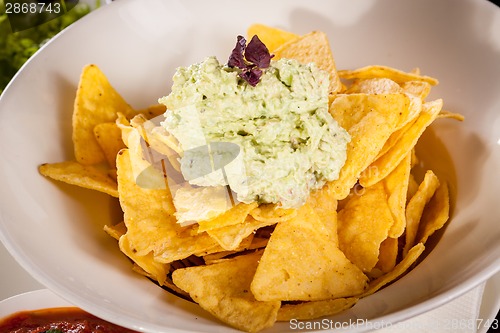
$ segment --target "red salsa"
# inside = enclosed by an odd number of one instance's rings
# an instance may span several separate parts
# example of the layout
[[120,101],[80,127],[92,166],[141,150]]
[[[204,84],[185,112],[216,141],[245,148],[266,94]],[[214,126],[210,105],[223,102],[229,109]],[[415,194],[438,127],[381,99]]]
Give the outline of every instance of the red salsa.
[[135,331],[116,325],[101,319],[76,307],[62,307],[58,308],[53,308],[29,311],[20,311],[0,320],[0,333],[94,333],[135,333]]

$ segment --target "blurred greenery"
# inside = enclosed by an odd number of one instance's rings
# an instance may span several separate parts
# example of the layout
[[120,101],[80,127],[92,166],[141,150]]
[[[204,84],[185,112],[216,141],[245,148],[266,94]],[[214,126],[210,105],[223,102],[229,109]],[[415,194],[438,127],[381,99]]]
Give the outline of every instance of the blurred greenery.
[[[16,32],[13,32],[6,10],[4,0],[0,0],[0,94],[15,74],[22,66],[41,46],[58,33],[65,28],[90,12],[92,8],[87,4],[79,3],[64,14],[49,21],[28,29]],[[96,0],[95,8],[100,7],[100,0]],[[60,0],[61,4],[66,8],[65,0]]]

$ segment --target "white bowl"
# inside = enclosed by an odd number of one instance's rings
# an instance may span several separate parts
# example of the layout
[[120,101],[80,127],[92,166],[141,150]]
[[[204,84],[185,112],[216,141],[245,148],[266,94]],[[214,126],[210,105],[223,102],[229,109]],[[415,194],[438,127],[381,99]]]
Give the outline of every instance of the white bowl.
[[72,307],[73,305],[66,300],[47,289],[40,289],[16,295],[0,301],[0,320],[17,312],[62,307]]
[[[351,309],[332,318],[343,322],[359,318],[374,321],[394,322],[406,319],[448,302],[492,276],[500,267],[500,93],[500,9],[485,1],[423,0],[389,0],[354,2],[325,0],[263,1],[237,2],[229,0],[120,0],[85,17],[49,43],[26,64],[0,98],[0,173],[3,179],[0,188],[0,238],[19,263],[40,282],[75,305],[107,320],[133,329],[154,332],[233,332],[196,306],[168,293],[132,271],[130,263],[119,251],[115,242],[102,232],[102,227],[111,220],[119,222],[120,212],[115,201],[104,195],[47,180],[38,173],[37,166],[42,163],[72,159],[71,130],[72,105],[81,69],[88,63],[97,64],[127,101],[137,108],[155,103],[157,98],[168,93],[175,68],[202,60],[208,54],[226,60],[238,34],[244,34],[250,23],[259,22],[284,28],[300,34],[315,30],[325,31],[329,35],[338,68],[354,68],[372,64],[387,65],[406,70],[419,66],[423,73],[441,80],[430,97],[443,97],[446,110],[462,113],[467,118],[463,124],[446,119],[435,124],[436,133],[449,150],[458,174],[458,195],[452,220],[432,252],[412,271],[394,284],[361,301]],[[288,323],[279,323],[268,332],[292,331]],[[365,331],[369,327],[353,326],[348,330]]]

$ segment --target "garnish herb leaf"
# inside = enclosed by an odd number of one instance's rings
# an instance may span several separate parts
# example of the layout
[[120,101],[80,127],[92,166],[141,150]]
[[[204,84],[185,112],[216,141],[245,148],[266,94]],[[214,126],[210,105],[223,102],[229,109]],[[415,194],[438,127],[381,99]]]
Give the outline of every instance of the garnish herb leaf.
[[244,37],[240,36],[238,36],[236,45],[231,54],[229,58],[228,65],[230,67],[237,67],[241,69],[245,69],[246,65],[243,54],[246,46],[246,41]]
[[234,49],[233,49],[228,61],[228,66],[232,68],[236,67],[242,70],[238,75],[252,86],[256,86],[260,81],[260,79],[263,74],[263,69],[268,68],[272,57],[264,43],[259,39],[257,35],[254,35],[250,42],[246,45],[246,39],[242,36],[237,36],[237,41]]
[[247,61],[254,64],[258,67],[262,69],[269,67],[272,56],[270,55],[269,51],[263,42],[255,35],[248,44],[245,51],[245,57]]

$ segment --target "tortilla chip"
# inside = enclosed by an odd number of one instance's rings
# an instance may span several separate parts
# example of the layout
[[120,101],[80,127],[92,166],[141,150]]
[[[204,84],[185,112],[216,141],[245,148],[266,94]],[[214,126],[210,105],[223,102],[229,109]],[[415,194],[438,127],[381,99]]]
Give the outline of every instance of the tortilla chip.
[[295,217],[297,213],[295,209],[286,209],[279,207],[275,204],[262,204],[250,211],[249,215],[250,214],[255,220],[264,222],[265,221],[274,223],[283,222]]
[[411,151],[424,131],[436,118],[443,105],[442,100],[437,100],[425,103],[423,106],[423,110],[416,120],[407,127],[405,127],[404,133],[401,137],[390,149],[371,164],[370,167],[377,170],[377,173],[364,174],[360,177],[359,181],[361,185],[366,187],[376,183],[387,176]]
[[342,89],[342,85],[338,76],[333,56],[327,35],[323,32],[319,31],[314,31],[295,39],[293,39],[277,48],[274,52],[275,60],[282,58],[294,59],[304,64],[314,62],[321,69],[327,71],[330,75],[330,92],[335,93]]
[[385,178],[382,181],[387,194],[387,202],[391,211],[394,221],[394,222],[389,231],[389,237],[397,238],[403,234],[406,224],[406,208],[408,188],[411,168],[411,160],[412,156],[410,152],[393,171]]
[[397,261],[398,251],[399,250],[398,245],[398,239],[389,237],[382,242],[380,246],[379,252],[379,256],[378,261],[375,268],[379,269],[382,273],[387,273],[394,269]]
[[122,149],[117,157],[118,181],[119,200],[124,214],[124,221],[128,231],[123,237],[128,238],[130,246],[138,256],[146,256],[152,251],[156,262],[169,263],[175,260],[183,259],[191,255],[210,250],[218,245],[207,233],[193,234],[191,228],[182,227],[177,222],[174,216],[175,211],[170,192],[166,186],[162,189],[148,189],[138,186],[133,175],[131,157],[128,149]]
[[424,251],[425,247],[422,243],[418,243],[409,250],[407,256],[395,266],[393,270],[382,276],[370,282],[368,288],[361,297],[365,297],[371,295],[386,285],[401,277],[417,260],[422,253]]
[[340,298],[329,300],[303,302],[296,304],[288,304],[282,305],[278,313],[277,321],[304,320],[308,320],[333,315],[348,309],[355,305],[359,299],[354,297],[348,298]]
[[439,181],[436,175],[430,170],[426,172],[423,180],[414,196],[410,200],[406,209],[406,222],[407,220],[406,230],[405,245],[403,249],[403,258],[407,254],[409,250],[415,243],[420,221],[424,208],[433,196],[436,190],[439,186]]
[[464,121],[465,119],[466,118],[462,115],[458,113],[454,113],[450,111],[445,110],[441,110],[439,114],[438,113],[438,118],[446,118],[453,119],[459,121]]
[[346,91],[346,93],[351,94],[357,93],[372,94],[402,93],[404,91],[399,84],[388,78],[374,78],[372,79],[356,80]]
[[351,141],[347,144],[347,158],[337,180],[330,182],[338,200],[344,199],[356,183],[362,172],[371,165],[389,137],[400,124],[408,118],[409,98],[403,94],[388,94],[376,95],[354,94],[352,95],[338,95],[331,104],[329,110],[332,115],[343,128],[347,130],[351,137]]
[[384,78],[388,78],[394,81],[399,83],[403,83],[409,81],[423,81],[428,83],[431,85],[438,85],[438,80],[434,78],[427,76],[423,76],[419,74],[413,73],[407,73],[397,69],[385,66],[373,65],[375,66],[368,66],[354,70],[339,70],[339,76],[344,79],[363,79]]
[[254,35],[257,35],[261,41],[265,44],[271,54],[278,48],[284,44],[294,40],[298,39],[300,36],[290,32],[273,27],[262,24],[251,24],[247,30],[247,40],[251,40]]
[[120,223],[113,225],[105,225],[103,229],[107,234],[113,238],[118,241],[121,236],[125,234],[127,230],[124,222],[120,222]]
[[319,189],[311,193],[309,198],[307,202],[308,202],[311,207],[317,213],[319,217],[322,221],[327,229],[332,235],[332,241],[334,245],[338,246],[337,219],[337,214],[338,202],[335,197],[335,193],[328,184]]
[[259,264],[251,285],[251,289],[256,299],[265,301],[278,300],[303,300],[308,301],[329,299],[356,295],[362,293],[366,285],[367,277],[354,265],[347,258],[331,241],[331,234],[314,210],[307,203],[297,210],[297,216],[286,222],[278,224],[273,232]]
[[364,272],[370,272],[378,262],[380,245],[388,236],[389,231],[394,222],[391,211],[387,203],[386,194],[383,184],[380,183],[368,188],[365,188],[363,193],[352,197],[343,209],[338,213],[338,228],[339,246],[349,260]]
[[76,97],[74,104],[74,109],[72,122],[73,126],[73,140],[75,157],[78,162],[87,165],[97,164],[105,160],[105,156],[94,135],[94,127],[100,123],[113,122],[116,120],[118,111],[128,116],[134,113],[133,109],[130,106],[111,85],[106,77],[97,66],[92,64],[84,67],[81,75]]
[[256,332],[273,325],[276,320],[278,311],[280,307],[281,301],[257,301],[250,291],[250,285],[256,269],[261,252],[248,255],[243,255],[211,265],[192,267],[175,270],[172,275],[172,279],[177,286],[185,291],[204,309],[222,321],[238,329],[250,332]]
[[153,278],[160,286],[164,284],[168,272],[170,267],[169,264],[165,264],[159,263],[154,260],[154,256],[152,252],[145,255],[138,255],[131,246],[127,237],[124,236],[119,238],[119,247],[121,251],[131,259],[142,269],[147,272],[149,277]]
[[275,224],[274,220],[269,220],[259,221],[250,216],[247,216],[243,223],[221,227],[222,228],[208,230],[206,231],[213,239],[217,241],[220,246],[224,249],[229,251],[234,250],[239,247],[241,242],[247,237],[258,229],[267,226]]
[[52,163],[46,163],[39,166],[39,172],[43,175],[59,181],[85,188],[99,191],[110,195],[114,197],[118,197],[117,184],[114,180],[107,175],[107,170],[91,165],[83,165],[75,161],[64,161],[66,162]]
[[115,122],[110,122],[108,123],[103,123],[97,124],[94,128],[94,134],[97,141],[99,145],[104,153],[106,160],[112,168],[116,168],[116,156],[118,152],[122,149],[126,147],[122,139],[122,134],[121,130]]
[[442,183],[437,189],[425,208],[420,221],[418,233],[416,238],[418,242],[425,244],[428,238],[436,231],[442,228],[449,219],[450,207],[450,200],[448,186],[446,183]]
[[233,225],[238,224],[242,224],[253,209],[257,208],[258,204],[255,202],[249,204],[243,203],[239,203],[220,215],[212,219],[198,222],[199,227],[198,230],[200,232],[217,229],[224,227]]
[[426,97],[427,97],[431,90],[431,84],[427,82],[423,81],[406,81],[408,82],[404,82],[401,86],[403,90],[407,93],[411,94],[421,99],[421,101],[424,101]]
[[136,111],[136,113],[143,115],[147,120],[160,116],[164,114],[166,110],[166,106],[162,104],[154,104],[144,109]]

